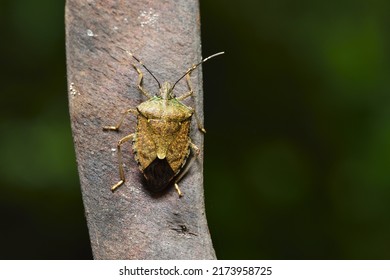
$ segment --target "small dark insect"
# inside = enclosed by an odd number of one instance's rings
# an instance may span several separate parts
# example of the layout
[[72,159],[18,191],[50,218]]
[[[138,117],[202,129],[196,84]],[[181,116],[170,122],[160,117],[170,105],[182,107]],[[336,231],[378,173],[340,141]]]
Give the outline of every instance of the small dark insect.
[[[124,50],[149,72],[157,82],[159,89],[159,93],[153,96],[146,92],[142,85],[143,79],[143,73],[133,64],[134,69],[136,70],[139,76],[138,81],[138,87],[141,93],[149,99],[142,103],[135,109],[129,109],[124,112],[119,122],[116,126],[105,126],[102,130],[111,130],[118,131],[126,115],[131,113],[137,116],[137,127],[135,132],[128,135],[119,140],[117,147],[119,166],[119,173],[120,181],[110,188],[113,192],[125,182],[125,178],[122,161],[121,149],[121,145],[130,140],[133,142],[133,152],[140,169],[147,181],[149,190],[153,192],[160,192],[173,183],[180,197],[182,194],[177,183],[185,174],[193,161],[199,154],[200,150],[192,141],[189,136],[192,116],[195,115],[199,130],[204,133],[206,132],[200,122],[194,109],[185,105],[181,101],[193,95],[190,77],[191,72],[204,62],[218,55],[224,54],[223,52],[217,53],[204,59],[190,68],[172,85],[168,81],[161,84],[153,74],[141,61],[128,51]],[[176,98],[172,91],[176,84],[185,77],[189,91]],[[191,149],[194,155],[184,170],[182,170],[190,153]]]
[[188,227],[186,225],[182,224],[180,224],[178,228],[170,228],[173,230],[179,233],[184,234],[188,234],[196,236],[198,235],[194,233],[189,231]]

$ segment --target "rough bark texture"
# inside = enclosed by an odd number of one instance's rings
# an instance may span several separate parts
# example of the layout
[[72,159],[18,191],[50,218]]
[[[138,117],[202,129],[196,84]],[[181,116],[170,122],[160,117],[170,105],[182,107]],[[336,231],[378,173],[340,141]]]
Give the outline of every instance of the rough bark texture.
[[[201,59],[199,9],[197,0],[122,1],[68,0],[66,6],[66,34],[70,113],[82,192],[94,258],[99,259],[214,259],[215,255],[208,230],[204,209],[202,165],[203,159],[203,149],[198,160],[179,183],[184,196],[180,199],[173,187],[161,194],[153,195],[145,189],[143,180],[131,150],[131,141],[123,145],[123,157],[127,182],[114,193],[110,192],[110,187],[119,180],[118,165],[115,148],[118,140],[124,136],[135,131],[136,117],[129,115],[125,120],[119,132],[103,132],[102,127],[106,125],[115,125],[120,118],[122,112],[130,108],[134,108],[145,99],[137,88],[137,74],[131,66],[135,61],[119,48],[130,50],[155,74],[160,81],[176,81],[188,68]],[[196,109],[201,120],[203,120],[203,114],[201,66],[192,75],[195,97],[187,99],[184,103]],[[155,94],[158,90],[157,83],[144,70],[144,86],[150,94]],[[191,137],[198,147],[203,148],[203,139],[193,119]],[[184,79],[176,86],[175,91],[178,96],[187,90]]]

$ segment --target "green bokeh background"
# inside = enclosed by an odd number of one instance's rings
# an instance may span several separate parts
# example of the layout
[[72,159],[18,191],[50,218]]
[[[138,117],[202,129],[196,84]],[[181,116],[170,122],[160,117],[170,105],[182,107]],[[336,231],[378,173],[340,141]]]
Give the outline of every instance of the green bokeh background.
[[[205,110],[206,114],[205,125],[208,132],[205,139],[205,190],[208,221],[218,259],[390,259],[390,109],[390,67],[389,54],[390,2],[386,0],[297,1],[277,0],[205,1],[201,2],[203,56],[225,49],[226,55],[204,65]],[[64,39],[64,0],[4,0],[0,2],[1,49],[0,156],[0,259],[85,259],[92,258],[84,215],[72,141],[68,111]]]

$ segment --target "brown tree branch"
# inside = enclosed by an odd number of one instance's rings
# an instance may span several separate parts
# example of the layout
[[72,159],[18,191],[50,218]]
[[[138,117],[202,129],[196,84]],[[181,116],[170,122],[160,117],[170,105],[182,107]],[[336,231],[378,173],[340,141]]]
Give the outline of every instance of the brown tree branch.
[[[123,112],[140,104],[145,98],[137,88],[138,75],[131,64],[136,62],[124,52],[121,48],[131,51],[155,74],[160,81],[176,81],[188,68],[201,59],[199,9],[197,0],[129,1],[68,0],[66,6],[66,37],[70,113],[84,205],[88,224],[94,259],[214,259],[215,255],[208,230],[205,214],[203,192],[203,136],[197,128],[196,121],[192,122],[191,139],[201,150],[200,157],[180,182],[180,187],[184,196],[179,198],[174,188],[170,188],[161,194],[153,195],[145,189],[143,179],[131,150],[131,141],[123,145],[124,170],[127,182],[112,194],[110,187],[119,180],[118,165],[115,148],[118,140],[128,134],[135,132],[136,120],[134,116],[127,116],[119,132],[102,132],[102,126],[116,124]],[[187,99],[183,102],[196,109],[200,120],[203,121],[203,112],[201,66],[191,76],[195,97]],[[158,86],[149,74],[144,73],[144,88],[153,95],[158,92]],[[187,91],[185,79],[174,88],[177,95]]]

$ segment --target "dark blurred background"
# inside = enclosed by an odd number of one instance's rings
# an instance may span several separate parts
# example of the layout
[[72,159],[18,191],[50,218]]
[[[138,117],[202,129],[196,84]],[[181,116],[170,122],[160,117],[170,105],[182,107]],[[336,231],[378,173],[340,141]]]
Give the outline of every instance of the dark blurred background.
[[[205,139],[205,185],[207,214],[217,256],[221,259],[390,259],[390,102],[389,87],[390,69],[389,52],[390,2],[386,0],[365,1],[361,0],[295,1],[277,0],[205,1],[201,2],[203,57],[218,51],[225,50],[227,54],[203,65],[207,135]],[[0,259],[92,259],[82,203],[68,114],[64,32],[64,1],[42,0],[1,0],[0,5],[1,42],[0,47],[1,76],[0,145]]]

